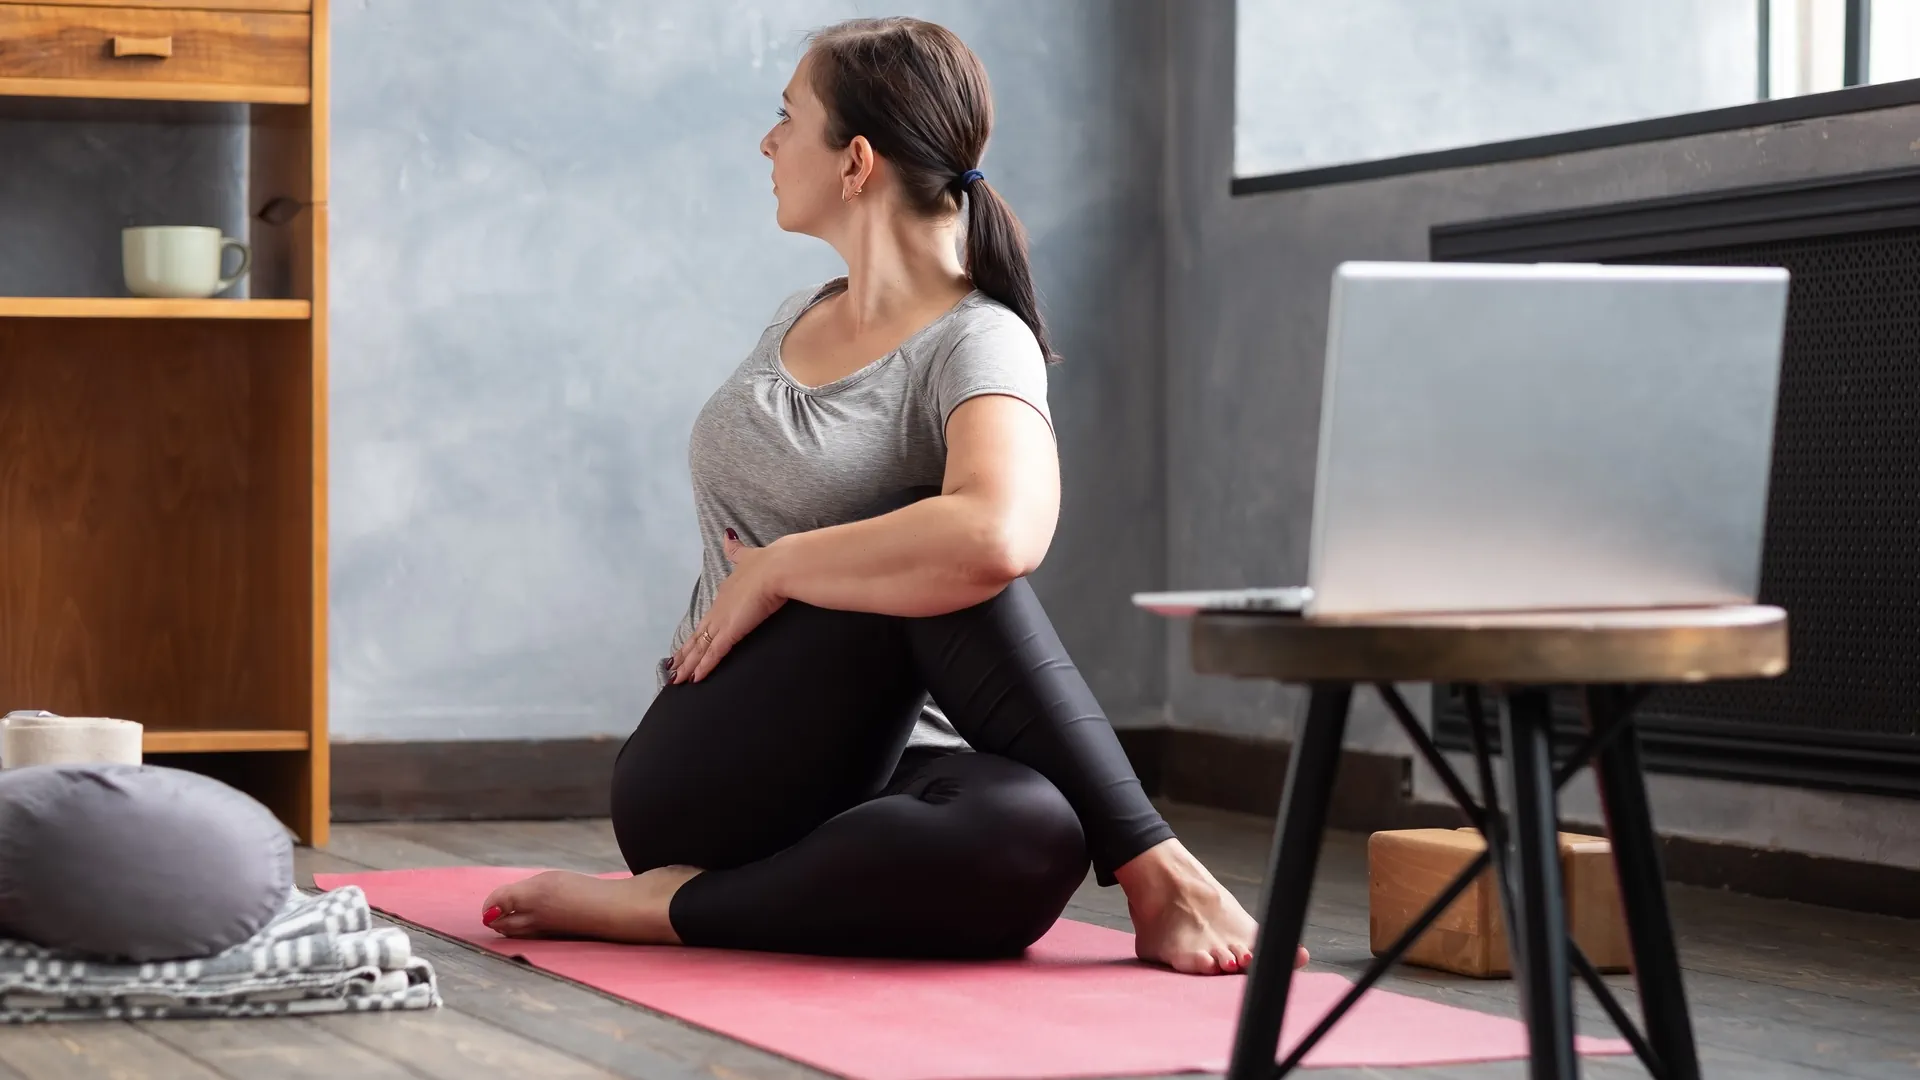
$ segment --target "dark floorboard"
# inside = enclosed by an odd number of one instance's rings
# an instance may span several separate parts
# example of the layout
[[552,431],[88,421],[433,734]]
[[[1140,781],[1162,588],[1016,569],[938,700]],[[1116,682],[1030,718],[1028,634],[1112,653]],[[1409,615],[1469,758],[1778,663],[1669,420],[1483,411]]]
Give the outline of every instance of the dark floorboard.
[[221,1073],[132,1024],[108,1023],[34,1026],[0,1032],[0,1060],[28,1080],[66,1080],[81,1077],[137,1077],[143,1080],[218,1080]]
[[608,1080],[618,1075],[554,1047],[505,1030],[458,1009],[426,1013],[394,1013],[316,1017],[315,1025],[430,1080],[464,1080],[484,1076],[540,1077],[544,1080]]
[[153,1021],[138,1024],[142,1030],[226,1077],[240,1078],[271,1076],[288,1080],[331,1080],[349,1076],[359,1080],[412,1080],[417,1075],[393,1061],[324,1029],[307,1019],[274,1020],[272,1038],[264,1038],[259,1020],[187,1022]]
[[[0,1031],[0,1080],[51,1080],[75,1077],[304,1080],[319,1077],[474,1079],[624,1077],[636,1080],[808,1080],[824,1074],[526,967],[415,930],[415,946],[439,971],[446,1007],[433,1013],[341,1016],[269,1021],[187,1021],[51,1026]],[[1707,1076],[1765,1079],[1920,1077],[1920,923],[1676,887],[1671,894]],[[327,851],[301,850],[297,864],[304,885],[313,873],[477,863],[596,871],[621,868],[619,854],[606,821],[580,822],[464,822],[340,825]],[[1368,962],[1364,837],[1330,835],[1316,885],[1306,941],[1319,968],[1357,975]],[[1249,906],[1256,902],[1267,851],[1268,823],[1234,814],[1170,806],[1169,816],[1190,845]],[[1516,1014],[1513,985],[1402,968],[1382,983],[1397,992],[1510,1016]],[[1310,1070],[1311,1080],[1522,1080],[1523,1062],[1408,1070]],[[1087,882],[1074,896],[1068,916],[1123,929],[1129,927],[1123,894]],[[1614,1080],[1647,1075],[1633,1060],[1587,1058],[1582,1076]],[[1582,989],[1578,1002],[1583,1032],[1613,1034],[1598,1004]],[[1638,1006],[1630,976],[1606,980],[1630,1010]]]

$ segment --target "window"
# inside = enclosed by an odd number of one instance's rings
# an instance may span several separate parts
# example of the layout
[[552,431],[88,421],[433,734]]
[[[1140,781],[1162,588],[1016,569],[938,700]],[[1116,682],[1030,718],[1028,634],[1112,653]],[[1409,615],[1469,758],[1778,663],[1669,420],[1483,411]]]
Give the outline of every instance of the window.
[[1879,83],[1920,78],[1920,0],[1873,0],[1869,7],[1869,36],[1866,53],[1869,60],[1864,82]]
[[1848,84],[1920,78],[1920,0],[1237,0],[1235,174],[1244,177],[1319,169],[1703,111],[1840,88]]
[[[1920,78],[1920,0],[1761,0],[1769,14],[1766,40],[1760,46],[1769,55],[1768,79],[1762,86],[1762,97],[1775,98],[1827,91],[1850,85]],[[1849,49],[1849,37],[1856,35],[1861,38]],[[1860,63],[1859,72],[1849,72],[1849,66]]]

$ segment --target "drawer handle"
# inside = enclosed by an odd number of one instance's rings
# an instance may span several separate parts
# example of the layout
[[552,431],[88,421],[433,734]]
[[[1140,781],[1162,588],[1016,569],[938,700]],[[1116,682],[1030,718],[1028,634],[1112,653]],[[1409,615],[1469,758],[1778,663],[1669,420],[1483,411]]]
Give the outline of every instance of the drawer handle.
[[167,58],[173,55],[173,40],[171,36],[148,38],[115,35],[112,39],[113,54],[116,58],[129,57],[150,57]]

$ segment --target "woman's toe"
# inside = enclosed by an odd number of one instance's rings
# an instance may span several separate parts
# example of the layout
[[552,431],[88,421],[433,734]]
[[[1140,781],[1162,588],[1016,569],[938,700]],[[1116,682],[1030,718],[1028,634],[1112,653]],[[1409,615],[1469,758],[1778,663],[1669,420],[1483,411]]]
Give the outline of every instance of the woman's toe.
[[530,913],[517,913],[503,916],[492,923],[489,928],[505,937],[530,937],[535,935],[539,929],[537,917]]
[[483,922],[487,920],[490,913],[495,918],[516,909],[515,895],[517,883],[497,887],[491,891],[481,903],[480,908]]

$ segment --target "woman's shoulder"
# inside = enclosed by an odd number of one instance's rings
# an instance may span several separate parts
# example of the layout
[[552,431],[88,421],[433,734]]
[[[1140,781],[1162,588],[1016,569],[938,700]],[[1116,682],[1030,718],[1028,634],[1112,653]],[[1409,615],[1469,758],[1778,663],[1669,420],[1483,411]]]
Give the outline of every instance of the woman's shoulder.
[[792,322],[814,303],[844,289],[847,285],[844,277],[837,278],[805,288],[788,295],[778,306],[770,325],[777,326]]
[[1007,305],[976,290],[962,300],[939,328],[937,353],[944,354],[956,352],[973,353],[987,350],[1009,362],[1019,363],[1030,359],[1037,363],[1042,362],[1037,339],[1025,321]]
[[945,419],[963,401],[983,393],[1003,393],[1023,398],[1047,416],[1048,375],[1038,342],[1030,327],[1010,307],[977,291],[968,295],[945,317],[922,351],[925,359],[914,366],[937,416]]

